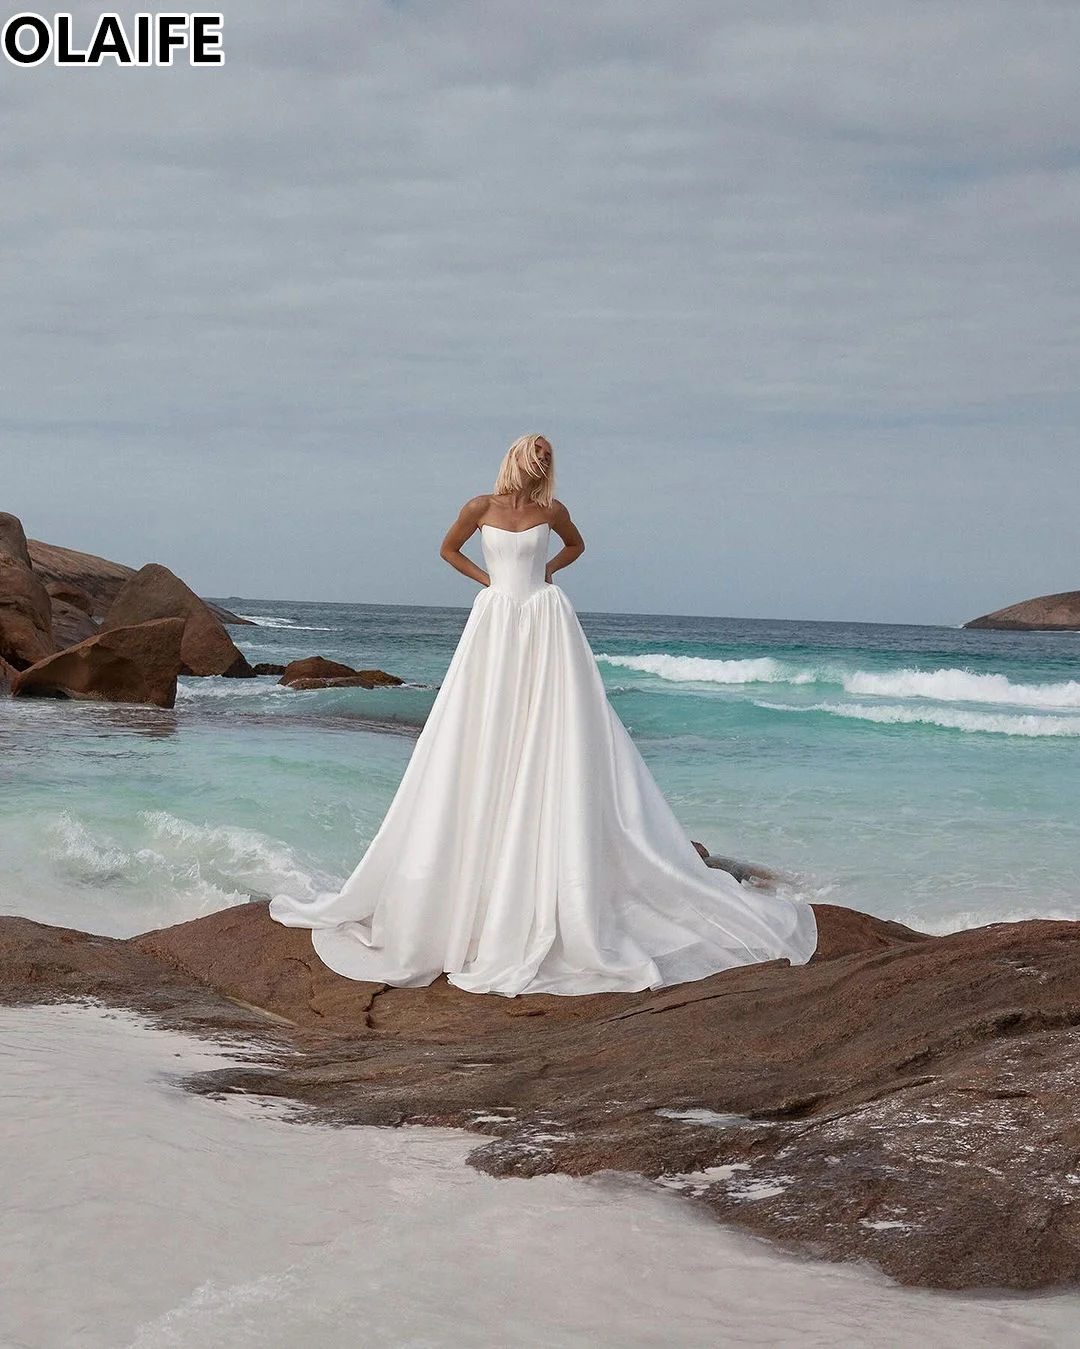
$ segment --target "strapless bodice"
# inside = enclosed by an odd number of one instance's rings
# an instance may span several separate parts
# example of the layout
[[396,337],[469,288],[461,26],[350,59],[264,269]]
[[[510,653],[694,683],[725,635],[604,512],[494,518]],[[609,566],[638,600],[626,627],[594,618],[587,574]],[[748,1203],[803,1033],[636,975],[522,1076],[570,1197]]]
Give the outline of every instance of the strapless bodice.
[[483,555],[491,581],[491,589],[507,595],[518,602],[522,602],[546,585],[545,574],[549,551],[550,527],[544,522],[525,530],[516,532],[485,524],[480,527]]

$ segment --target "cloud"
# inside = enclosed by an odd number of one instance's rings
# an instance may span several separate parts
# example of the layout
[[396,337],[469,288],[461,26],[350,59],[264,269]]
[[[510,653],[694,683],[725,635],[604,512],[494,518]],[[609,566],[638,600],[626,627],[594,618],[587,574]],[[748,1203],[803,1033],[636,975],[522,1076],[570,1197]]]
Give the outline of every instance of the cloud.
[[[527,426],[547,429],[562,452],[563,483],[597,538],[578,583],[592,607],[958,619],[1031,590],[1070,586],[1077,487],[1056,477],[1077,405],[1078,13],[1071,4],[980,4],[634,3],[248,3],[227,4],[223,70],[0,70],[4,233],[0,275],[8,509],[22,509],[30,532],[138,559],[161,554],[211,592],[440,602],[467,598],[430,558],[460,498],[484,487],[505,444]],[[804,524],[854,495],[878,545]],[[991,558],[981,529],[957,558],[954,524],[977,496],[998,534]],[[644,578],[630,539],[661,549]],[[79,3],[76,32],[99,11]]]

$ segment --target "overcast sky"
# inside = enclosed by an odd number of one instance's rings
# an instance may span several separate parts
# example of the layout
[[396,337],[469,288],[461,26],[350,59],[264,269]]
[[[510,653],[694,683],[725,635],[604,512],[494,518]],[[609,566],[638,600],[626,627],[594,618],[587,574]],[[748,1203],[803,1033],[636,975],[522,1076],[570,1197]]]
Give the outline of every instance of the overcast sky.
[[[523,431],[543,431],[555,445],[560,489],[590,547],[564,585],[581,609],[953,623],[1034,594],[1080,587],[1078,235],[1080,219],[1080,4],[995,0],[776,0],[382,0],[228,0],[222,69],[18,68],[0,59],[0,428],[0,508],[19,513],[30,535],[130,562],[164,561],[205,595],[466,604],[473,590],[436,557],[441,536],[464,499],[489,488],[504,448]],[[73,0],[76,43],[101,11]]]

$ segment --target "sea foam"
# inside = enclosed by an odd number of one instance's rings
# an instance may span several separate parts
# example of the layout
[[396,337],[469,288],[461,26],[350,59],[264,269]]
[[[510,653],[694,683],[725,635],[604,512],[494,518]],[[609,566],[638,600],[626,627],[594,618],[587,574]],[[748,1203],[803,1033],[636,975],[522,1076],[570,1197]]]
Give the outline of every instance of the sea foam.
[[234,825],[200,824],[161,810],[138,812],[119,826],[100,821],[93,825],[66,810],[42,821],[46,852],[52,868],[51,907],[42,915],[45,919],[123,937],[156,926],[185,920],[282,891],[308,898],[340,887],[340,879],[311,868],[291,847],[258,831]]
[[843,679],[844,689],[851,694],[921,699],[943,702],[963,702],[1045,708],[1080,708],[1080,682],[1074,680],[1056,683],[1038,684],[1013,683],[1003,674],[977,673],[955,668],[943,668],[932,671],[907,669],[886,673],[857,672]]
[[741,659],[716,659],[655,652],[626,656],[599,653],[597,659],[607,664],[653,675],[670,682],[733,686],[759,683],[796,685],[838,685],[851,695],[1049,709],[1080,708],[1080,681],[1073,680],[1040,684],[1014,683],[1004,675],[951,668],[928,670],[909,668],[883,672],[860,671],[846,672],[836,667],[800,667],[768,657]]
[[1034,714],[1010,714],[952,709],[883,704],[879,705],[828,703],[809,704],[801,706],[757,701],[755,706],[768,710],[789,713],[825,713],[838,717],[889,725],[912,724],[932,726],[972,733],[983,733],[1022,737],[1080,737],[1080,717],[1059,717]]
[[795,669],[769,657],[742,659],[715,659],[657,653],[627,656],[598,653],[597,659],[611,665],[654,675],[672,682],[712,683],[726,685],[738,685],[756,683],[778,683],[801,684],[814,682],[819,676],[815,671]]
[[304,625],[287,618],[253,614],[243,614],[237,616],[263,627],[297,631],[328,632],[337,631],[334,627]]

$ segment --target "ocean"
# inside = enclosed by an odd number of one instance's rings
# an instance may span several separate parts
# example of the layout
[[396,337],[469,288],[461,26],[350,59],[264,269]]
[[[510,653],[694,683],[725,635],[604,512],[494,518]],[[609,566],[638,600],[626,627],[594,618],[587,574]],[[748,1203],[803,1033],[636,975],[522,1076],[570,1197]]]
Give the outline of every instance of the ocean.
[[[0,1343],[23,1346],[342,1345],[771,1345],[1064,1344],[1076,1317],[1076,1297],[969,1299],[895,1289],[868,1271],[800,1262],[703,1220],[680,1198],[612,1179],[493,1181],[461,1166],[471,1140],[450,1131],[328,1130],[288,1123],[269,1110],[187,1097],[166,1075],[202,1063],[209,1049],[94,1008],[0,1010],[6,1182],[19,1190],[0,1253],[20,1273],[0,1301]],[[689,834],[716,852],[776,869],[794,891],[936,932],[1033,916],[1080,918],[1080,633],[1012,634],[925,627],[586,613],[581,617],[613,702]],[[0,699],[0,912],[122,937],[281,891],[306,896],[341,884],[380,824],[466,618],[465,610],[223,599],[258,623],[231,632],[252,663],[318,654],[402,676],[404,687],[293,692],[273,680],[183,679],[174,710]]]
[[[946,628],[585,613],[582,619],[613,703],[689,834],[720,854],[775,868],[796,891],[934,932],[1033,916],[1080,917],[1080,633],[997,633]],[[251,680],[183,679],[174,711],[46,701],[0,701],[0,911],[123,936],[277,892],[305,895],[339,886],[362,854],[388,805],[465,620],[467,610],[260,601],[231,597],[224,602],[260,624],[231,631],[253,664],[321,654],[358,667],[380,667],[407,680],[404,688],[292,691],[268,677]]]

